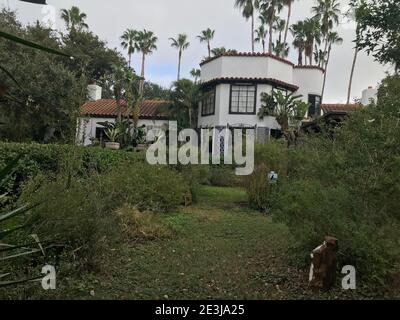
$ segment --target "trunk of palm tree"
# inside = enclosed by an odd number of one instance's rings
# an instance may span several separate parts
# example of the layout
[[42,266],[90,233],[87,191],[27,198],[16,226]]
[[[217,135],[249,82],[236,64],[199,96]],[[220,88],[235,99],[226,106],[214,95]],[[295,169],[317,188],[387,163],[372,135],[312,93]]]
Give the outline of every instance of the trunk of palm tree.
[[321,97],[321,103],[323,103],[323,101],[325,90],[326,85],[327,71],[330,59],[331,52],[332,46],[333,45],[330,45],[328,51],[325,67],[324,77],[323,84],[322,92]]
[[143,94],[144,88],[145,79],[144,81],[145,69],[145,53],[143,53],[142,58],[141,74],[141,78],[143,78],[140,80],[139,93],[142,94]]
[[208,45],[207,43],[208,47],[208,57],[211,58],[211,49],[210,40],[208,40]]
[[190,106],[188,110],[189,118],[189,127],[192,128],[192,110]]
[[273,22],[271,21],[269,25],[269,46],[268,51],[271,55],[272,52],[272,48],[273,34]]
[[301,66],[303,65],[303,51],[301,49],[297,50],[299,51],[298,54],[298,65]]
[[130,69],[131,65],[131,61],[132,55],[130,52],[128,56],[129,57],[128,60],[128,66]]
[[262,43],[263,49],[263,53],[265,53],[265,40],[263,40]]
[[252,53],[256,52],[255,51],[255,47],[254,34],[254,11],[251,17],[251,33],[252,49]]
[[[325,60],[326,54],[327,56],[328,46],[328,36],[326,36],[325,40],[325,44],[324,53],[323,60]],[[325,61],[322,61],[322,68],[325,68]]]
[[180,79],[181,62],[182,52],[182,50],[179,50],[179,54],[178,65],[178,70],[177,81],[181,80]]
[[356,45],[354,52],[354,56],[351,71],[349,83],[348,89],[347,104],[351,103],[350,102],[352,86],[353,78],[358,55],[358,49]]
[[290,21],[292,10],[292,4],[293,3],[289,2],[288,7],[288,14],[286,26],[284,38],[284,43],[287,43],[288,30],[289,30]]

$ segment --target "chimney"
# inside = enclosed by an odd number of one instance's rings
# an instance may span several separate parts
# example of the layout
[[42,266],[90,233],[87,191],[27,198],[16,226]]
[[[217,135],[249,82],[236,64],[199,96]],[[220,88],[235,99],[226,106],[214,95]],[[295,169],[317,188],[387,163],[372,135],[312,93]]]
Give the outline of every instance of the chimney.
[[377,101],[377,95],[378,91],[371,86],[369,86],[367,90],[366,88],[362,93],[362,99],[361,101],[362,105],[366,106],[371,104],[372,103],[376,103]]
[[89,101],[96,101],[102,99],[102,87],[101,87],[96,84],[89,84],[87,88]]

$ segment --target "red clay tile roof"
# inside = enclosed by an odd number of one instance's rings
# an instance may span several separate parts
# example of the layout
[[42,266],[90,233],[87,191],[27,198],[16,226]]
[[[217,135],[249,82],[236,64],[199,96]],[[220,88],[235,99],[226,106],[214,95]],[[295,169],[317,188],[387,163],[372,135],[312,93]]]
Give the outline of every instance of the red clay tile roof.
[[353,112],[358,110],[362,108],[362,105],[358,104],[324,104],[322,105],[321,106],[321,110],[322,109],[324,113],[333,112]]
[[226,56],[231,57],[269,57],[287,64],[294,66],[294,64],[288,60],[279,57],[269,53],[251,53],[246,52],[230,53],[229,52],[210,58],[208,58],[204,60],[200,63],[200,67],[201,66],[214,60],[220,57]]
[[[118,114],[117,105],[115,99],[101,99],[101,100],[86,102],[81,108],[81,113],[86,116],[103,117],[116,117]],[[154,100],[146,100],[142,103],[140,114],[140,118],[152,118],[163,119],[168,116],[164,113],[160,112],[159,108],[168,104],[168,101]],[[122,101],[122,114],[127,117],[127,110],[125,106],[125,101]]]
[[235,77],[219,77],[221,78],[217,78],[201,83],[202,86],[206,86],[208,85],[221,83],[248,82],[263,83],[275,85],[294,91],[296,91],[300,88],[298,86],[288,83],[276,79],[270,78],[257,78]]
[[315,69],[319,70],[323,72],[325,72],[325,69],[322,68],[318,66],[308,65],[297,65],[293,67],[296,69]]

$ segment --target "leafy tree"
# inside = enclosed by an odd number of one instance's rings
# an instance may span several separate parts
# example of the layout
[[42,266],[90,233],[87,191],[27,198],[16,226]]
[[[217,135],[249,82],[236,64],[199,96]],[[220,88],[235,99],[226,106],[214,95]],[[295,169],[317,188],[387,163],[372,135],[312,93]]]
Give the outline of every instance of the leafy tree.
[[75,6],[73,6],[69,9],[62,9],[61,12],[61,17],[65,22],[68,30],[72,32],[77,31],[81,31],[84,29],[88,29],[88,25],[84,22],[87,17],[86,13],[81,12],[79,8]]
[[258,113],[259,118],[262,119],[267,116],[275,117],[277,122],[281,127],[281,129],[287,140],[289,141],[290,137],[290,133],[296,130],[301,120],[304,119],[308,105],[300,100],[298,99],[302,97],[301,95],[288,94],[284,94],[280,91],[273,91],[272,94],[262,93],[261,102],[262,100],[262,106]]
[[[0,59],[2,63],[12,76],[14,80],[9,78],[3,79],[5,86],[9,88],[6,95],[2,95],[0,102],[1,119],[4,124],[1,128],[1,138],[16,141],[29,141],[46,142],[55,141],[72,142],[74,138],[77,117],[81,100],[86,96],[86,82],[64,66],[66,58],[62,59],[54,55],[50,55],[44,51],[40,51],[5,40],[0,39]],[[22,37],[27,41],[35,41],[39,44],[50,45],[55,49],[60,50],[59,43],[56,33],[37,24],[24,28],[16,20],[16,15],[3,10],[0,15],[0,24],[9,23],[9,31]],[[14,79],[19,85],[15,85]]]
[[156,44],[158,40],[158,39],[154,34],[152,31],[142,30],[144,31],[139,31],[137,32],[136,41],[136,49],[140,52],[142,53],[142,57],[141,76],[142,78],[140,84],[140,93],[142,94],[144,89],[145,69],[145,61],[146,55],[148,55],[152,54],[154,50],[157,50],[157,46]]
[[128,58],[129,56],[128,62],[128,66],[131,67],[132,56],[135,51],[137,34],[137,31],[132,29],[127,29],[123,34],[121,37],[121,45],[124,49],[128,51]]
[[153,83],[149,82],[146,81],[144,85],[143,99],[148,100],[168,100],[170,95],[170,90],[165,88],[164,88],[158,84]]
[[180,78],[181,66],[182,55],[183,51],[187,49],[190,45],[190,44],[187,39],[187,35],[185,34],[179,34],[177,38],[176,39],[172,38],[170,38],[171,42],[171,47],[177,48],[179,52],[178,63],[178,71],[177,80],[179,81]]
[[199,40],[202,44],[202,42],[206,42],[207,44],[208,54],[208,58],[211,58],[211,40],[213,40],[215,34],[215,30],[212,30],[209,28],[205,30],[201,32],[201,33],[198,37]]
[[194,128],[197,121],[197,112],[199,103],[201,100],[201,91],[199,86],[193,82],[187,79],[181,79],[173,84],[171,95],[172,104],[169,108],[170,114],[175,118],[182,127],[190,128]]
[[125,60],[120,53],[113,49],[108,49],[106,42],[99,39],[99,37],[91,32],[73,32],[62,36],[63,46],[63,51],[75,57],[75,59],[63,60],[67,67],[78,75],[84,75],[89,81],[96,82],[103,87],[103,91],[106,97],[111,97],[112,93],[112,88],[110,88],[105,80],[105,75],[112,73],[114,65],[122,65],[126,64]]
[[399,39],[400,29],[400,6],[398,0],[364,0],[358,1],[352,0],[351,2],[357,9],[356,19],[359,29],[356,42],[359,49],[365,49],[368,53],[373,55],[377,61],[386,64],[388,63],[394,65],[397,73],[400,67],[400,43]]

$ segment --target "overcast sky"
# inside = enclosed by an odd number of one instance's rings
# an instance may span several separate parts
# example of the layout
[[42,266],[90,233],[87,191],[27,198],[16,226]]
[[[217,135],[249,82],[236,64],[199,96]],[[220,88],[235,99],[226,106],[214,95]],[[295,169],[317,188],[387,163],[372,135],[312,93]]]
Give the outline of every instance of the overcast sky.
[[[108,42],[109,47],[117,47],[121,51],[119,38],[125,29],[129,28],[150,30],[155,32],[159,39],[157,51],[147,58],[146,69],[146,79],[168,87],[176,78],[178,55],[176,49],[170,47],[169,37],[174,37],[179,33],[186,33],[189,37],[191,46],[183,54],[182,77],[189,77],[189,71],[193,68],[199,68],[199,63],[207,53],[205,44],[200,44],[196,37],[201,31],[209,27],[216,30],[215,38],[212,44],[213,48],[223,46],[241,51],[250,51],[251,47],[250,36],[250,23],[244,20],[239,10],[234,8],[234,0],[142,0],[47,0],[47,3],[55,8],[57,14],[56,27],[62,31],[65,27],[59,16],[59,10],[74,5],[79,7],[88,15],[87,22],[92,31]],[[344,39],[344,44],[333,48],[330,66],[328,70],[327,88],[325,102],[334,103],[345,102],[350,71],[353,55],[354,25],[344,22],[337,30]],[[380,65],[364,53],[361,53],[356,67],[352,97],[361,97],[361,91],[369,86],[376,86],[384,76],[388,68]],[[19,19],[25,23],[41,20],[46,16],[42,6],[22,2],[15,0],[0,0],[0,7],[7,6],[18,11]],[[293,7],[292,23],[310,16],[310,11],[315,0],[297,0]],[[297,52],[292,48],[288,59],[297,63]],[[134,67],[139,72],[140,55],[134,54]],[[347,0],[340,0],[341,4],[346,5]],[[261,47],[257,45],[257,50],[261,51]],[[281,14],[286,17],[286,10]]]

